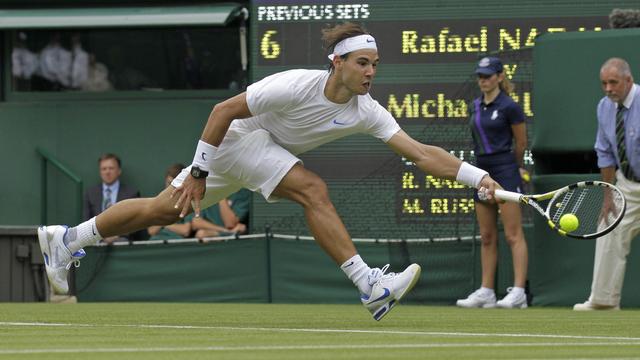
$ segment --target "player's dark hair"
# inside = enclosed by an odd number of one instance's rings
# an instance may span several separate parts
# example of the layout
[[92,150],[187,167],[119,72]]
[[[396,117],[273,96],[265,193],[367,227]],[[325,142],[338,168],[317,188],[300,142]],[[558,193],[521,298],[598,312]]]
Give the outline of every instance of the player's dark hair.
[[98,165],[100,165],[102,161],[112,159],[116,161],[118,165],[118,167],[121,167],[121,162],[120,158],[116,155],[112,153],[105,153],[100,156],[98,160]]
[[631,28],[640,27],[640,10],[636,9],[613,9],[609,16],[609,24],[612,29]]
[[[321,30],[322,36],[323,46],[326,52],[329,54],[333,53],[335,46],[341,41],[348,38],[361,35],[370,34],[361,24],[352,22],[346,22],[334,26],[325,28]],[[329,71],[333,71],[333,65],[331,62],[329,66]],[[346,59],[349,54],[341,55],[341,58]]]

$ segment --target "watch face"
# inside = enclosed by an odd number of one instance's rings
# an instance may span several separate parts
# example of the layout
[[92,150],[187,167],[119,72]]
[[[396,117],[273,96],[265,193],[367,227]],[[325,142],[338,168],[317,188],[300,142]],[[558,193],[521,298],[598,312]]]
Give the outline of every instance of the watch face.
[[191,168],[191,172],[190,172],[192,177],[200,179],[201,178],[205,178],[208,174],[208,173],[203,171],[199,168],[194,166],[194,167]]

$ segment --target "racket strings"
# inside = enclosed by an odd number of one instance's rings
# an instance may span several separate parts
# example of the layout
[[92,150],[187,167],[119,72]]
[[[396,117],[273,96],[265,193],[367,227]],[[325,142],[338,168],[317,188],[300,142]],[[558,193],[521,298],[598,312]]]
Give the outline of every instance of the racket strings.
[[561,216],[566,213],[566,208],[568,204],[570,199],[573,195],[574,190],[572,189],[567,192],[566,196],[562,196],[556,204],[556,211],[552,214],[551,218],[554,223],[558,224]]
[[556,226],[560,226],[560,220],[564,214],[572,214],[576,216],[579,222],[578,228],[570,232],[575,235],[588,235],[598,233],[613,225],[622,211],[624,206],[624,200],[620,192],[607,187],[594,185],[570,190],[554,199],[549,205],[550,217]]
[[598,230],[598,224],[604,198],[603,187],[589,187],[585,188],[573,189],[559,196],[555,204],[551,204],[554,210],[552,219],[555,224],[560,226],[560,220],[563,215],[570,214],[575,215],[579,222],[578,227],[570,233],[581,235],[596,233]]
[[577,199],[573,205],[571,213],[576,213],[581,205],[585,199],[587,195],[587,190],[585,189],[580,189],[580,191],[577,197]]

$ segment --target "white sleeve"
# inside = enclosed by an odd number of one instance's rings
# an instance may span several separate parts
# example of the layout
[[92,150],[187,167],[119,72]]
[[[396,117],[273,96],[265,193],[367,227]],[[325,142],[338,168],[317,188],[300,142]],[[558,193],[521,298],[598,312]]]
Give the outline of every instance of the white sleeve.
[[367,123],[366,133],[367,133],[386,142],[401,129],[397,122],[389,112],[376,101],[372,99],[370,99],[372,103],[368,106],[369,110],[365,116]]
[[286,81],[288,77],[284,73],[279,73],[267,77],[247,87],[246,96],[247,104],[252,115],[257,115],[268,112],[282,110],[292,102],[294,90],[292,85]]

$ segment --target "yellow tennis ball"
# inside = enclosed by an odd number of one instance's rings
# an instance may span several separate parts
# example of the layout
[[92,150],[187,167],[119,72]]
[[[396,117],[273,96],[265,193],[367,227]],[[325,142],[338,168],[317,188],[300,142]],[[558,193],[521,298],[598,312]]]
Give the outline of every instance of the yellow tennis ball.
[[577,217],[573,214],[566,214],[561,217],[559,222],[560,226],[560,228],[566,232],[571,232],[576,230],[579,226],[579,221]]

